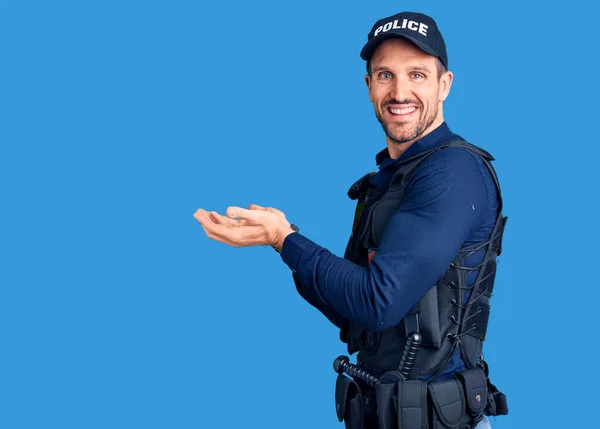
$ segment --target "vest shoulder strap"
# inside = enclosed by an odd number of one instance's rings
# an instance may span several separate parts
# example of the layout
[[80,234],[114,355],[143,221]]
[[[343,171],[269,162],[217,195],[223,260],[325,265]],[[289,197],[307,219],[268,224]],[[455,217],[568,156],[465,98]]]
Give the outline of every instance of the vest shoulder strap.
[[[476,146],[463,140],[453,140],[439,146],[439,150],[446,147],[453,147],[462,148],[470,151],[478,155],[482,160],[490,172],[497,188],[499,195],[501,195],[501,190],[499,180],[495,170],[491,163],[495,158],[488,152],[483,149]],[[502,207],[502,200],[500,197],[500,210]]]
[[[449,147],[460,148],[467,150],[479,156],[489,171],[493,179],[497,189],[499,198],[499,211],[502,212],[502,201],[500,184],[495,170],[490,161],[496,160],[490,153],[485,150],[463,140],[449,140],[443,144],[422,153],[406,159],[401,164],[404,168],[401,167],[394,175],[391,180],[389,185],[391,191],[396,185],[400,188],[404,188],[408,181],[416,172],[419,166],[431,155],[439,151]],[[397,198],[398,194],[393,195]],[[400,191],[403,193],[404,189]]]

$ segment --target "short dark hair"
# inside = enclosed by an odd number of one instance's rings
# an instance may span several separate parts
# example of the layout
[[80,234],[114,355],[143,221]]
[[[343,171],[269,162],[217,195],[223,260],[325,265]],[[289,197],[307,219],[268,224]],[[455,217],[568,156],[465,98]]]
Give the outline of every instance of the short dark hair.
[[[438,79],[447,71],[446,67],[443,65],[442,61],[438,58],[436,58],[436,67],[437,71]],[[370,78],[372,78],[372,74],[371,61],[369,60],[366,65],[367,71],[368,74]]]

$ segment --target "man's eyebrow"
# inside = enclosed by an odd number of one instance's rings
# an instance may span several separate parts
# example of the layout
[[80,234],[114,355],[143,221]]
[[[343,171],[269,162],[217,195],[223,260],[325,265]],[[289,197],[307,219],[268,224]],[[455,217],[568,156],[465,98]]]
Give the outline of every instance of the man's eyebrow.
[[[417,65],[415,66],[409,66],[405,68],[408,70],[413,71],[417,71],[427,73],[431,73],[431,71],[428,67],[421,65]],[[390,70],[390,68],[385,66],[376,66],[372,68],[372,72],[386,71]]]
[[410,67],[408,68],[412,71],[419,71],[427,73],[431,73],[431,71],[428,67],[424,66],[413,66],[415,67]]
[[390,69],[387,67],[381,66],[377,66],[372,69],[372,72],[386,71]]

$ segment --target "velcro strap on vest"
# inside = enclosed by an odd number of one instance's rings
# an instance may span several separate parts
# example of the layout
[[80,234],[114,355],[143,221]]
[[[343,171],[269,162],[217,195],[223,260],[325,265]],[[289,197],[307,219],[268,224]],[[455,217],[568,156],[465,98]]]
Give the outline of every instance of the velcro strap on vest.
[[468,310],[468,316],[464,319],[469,321],[465,324],[467,330],[470,330],[467,334],[472,336],[481,340],[485,340],[488,324],[490,312],[490,306],[482,303],[476,303]]
[[429,389],[430,396],[438,419],[446,426],[450,428],[458,427],[465,415],[464,408],[465,401],[462,387],[457,379],[452,379],[430,384]]
[[397,383],[398,389],[397,415],[398,419],[398,427],[404,429],[423,429],[428,427],[427,406],[427,382],[419,380],[405,380]]

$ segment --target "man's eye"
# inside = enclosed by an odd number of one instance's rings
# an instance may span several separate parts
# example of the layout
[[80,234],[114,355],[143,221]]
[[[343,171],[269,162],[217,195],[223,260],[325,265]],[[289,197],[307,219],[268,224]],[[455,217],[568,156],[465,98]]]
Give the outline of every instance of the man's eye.
[[381,78],[384,79],[391,79],[392,77],[391,73],[387,72],[381,72],[380,75]]
[[424,75],[420,73],[414,73],[410,76],[415,79],[420,79],[424,78]]

